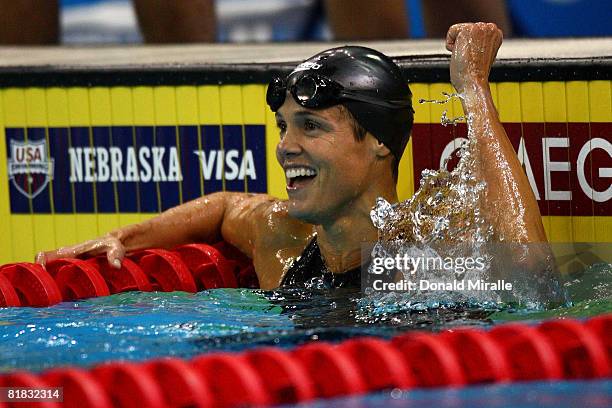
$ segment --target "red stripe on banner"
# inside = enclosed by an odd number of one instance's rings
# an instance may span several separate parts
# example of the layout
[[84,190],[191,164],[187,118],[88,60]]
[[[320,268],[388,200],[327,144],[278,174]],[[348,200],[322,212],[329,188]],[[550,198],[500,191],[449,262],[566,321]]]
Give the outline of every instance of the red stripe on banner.
[[[572,188],[570,180],[571,170],[570,141],[568,137],[567,127],[567,123],[545,123],[545,136],[553,142],[548,144],[548,152],[549,158],[548,173],[544,175],[550,182],[548,189],[550,190],[549,205],[549,215],[571,215]],[[558,147],[560,145],[565,147]]]
[[539,197],[538,203],[540,211],[542,215],[549,215],[549,204],[547,196],[544,176],[548,166],[545,166],[543,158],[543,143],[542,136],[545,135],[544,123],[522,123],[523,137],[526,157],[528,157],[534,175],[538,193],[535,197]]
[[[504,127],[513,146],[520,156],[521,161],[536,195],[542,215],[575,216],[612,216],[612,123],[561,123],[504,123]],[[415,186],[420,186],[420,173],[426,168],[438,169],[443,156],[453,156],[460,145],[459,138],[467,137],[466,124],[445,127],[440,124],[415,124],[412,132]],[[457,164],[457,159],[452,157],[446,168],[451,169]]]
[[592,178],[592,188],[596,191],[593,193],[594,199],[594,214],[599,216],[608,215],[612,215],[612,124],[608,123],[591,123],[591,142]]
[[[576,162],[581,150],[585,144],[589,145],[590,135],[590,123],[567,123],[570,142],[570,160],[572,167],[570,174],[570,183],[572,187],[572,192],[571,209],[573,215],[581,215],[594,216],[594,208],[591,194],[589,194],[583,189],[583,185],[592,185],[591,168],[592,170],[592,155],[586,156],[586,161],[583,166]],[[579,178],[579,173],[584,172]]]
[[[452,142],[455,136],[453,132],[452,126],[444,126],[436,124],[431,124],[431,137],[430,142],[433,155],[430,160],[435,169],[440,168],[440,164],[441,154],[444,150],[447,145]],[[460,148],[460,144],[457,144],[456,148]],[[462,137],[466,137],[466,133],[464,133]],[[454,167],[448,166],[447,168],[450,169]]]
[[[411,137],[413,145],[413,165],[415,170],[419,168],[419,171],[414,173],[414,184],[415,188],[418,188],[421,176],[421,170],[426,169],[436,168],[439,166],[433,162],[433,155],[431,147],[431,142],[432,138],[431,131],[431,124],[414,124]],[[418,145],[418,153],[414,153],[414,147]]]

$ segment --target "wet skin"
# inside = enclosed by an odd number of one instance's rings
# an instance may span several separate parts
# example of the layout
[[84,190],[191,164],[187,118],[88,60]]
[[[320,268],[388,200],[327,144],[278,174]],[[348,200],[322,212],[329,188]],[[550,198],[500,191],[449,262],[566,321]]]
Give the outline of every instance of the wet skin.
[[[41,263],[58,258],[106,253],[110,263],[118,267],[126,252],[153,247],[171,248],[184,243],[228,241],[252,258],[262,289],[277,288],[290,261],[301,253],[315,232],[326,264],[332,272],[340,273],[360,265],[360,243],[377,240],[377,233],[370,220],[369,212],[378,196],[390,202],[398,202],[391,166],[392,157],[388,149],[368,133],[362,142],[355,139],[349,119],[340,106],[314,111],[300,106],[288,97],[276,115],[280,137],[276,157],[288,176],[297,170],[310,176],[301,178],[287,177],[287,201],[262,194],[233,193],[225,192],[211,194],[169,210],[150,220],[114,231],[103,237],[80,244],[38,254],[37,261]],[[475,156],[480,165],[476,175],[487,183],[486,201],[482,210],[504,240],[512,242],[545,242],[546,238],[537,204],[521,166],[500,122],[490,94],[488,79],[490,69],[502,40],[502,34],[494,24],[468,23],[451,26],[447,36],[447,48],[451,53],[451,81],[458,92],[463,94],[462,104],[465,112],[471,116],[473,129],[479,140]]]
[[518,243],[537,242],[547,242],[537,202],[511,144],[499,119],[491,94],[488,81],[490,70],[502,41],[502,33],[493,23],[464,23],[454,25],[449,29],[446,40],[446,48],[452,52],[450,68],[451,81],[456,90],[463,95],[462,102],[464,112],[471,117],[470,126],[477,139],[475,155],[479,167],[476,171],[476,177],[485,181],[487,186],[483,212],[495,228],[497,239]]

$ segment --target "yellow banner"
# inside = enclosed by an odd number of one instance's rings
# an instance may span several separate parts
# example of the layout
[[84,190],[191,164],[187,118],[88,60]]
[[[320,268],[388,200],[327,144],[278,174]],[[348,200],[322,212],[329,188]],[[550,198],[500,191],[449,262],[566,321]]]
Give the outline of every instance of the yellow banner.
[[[0,132],[4,137],[0,144],[0,263],[32,260],[36,251],[58,247],[98,236],[120,226],[141,221],[165,209],[210,192],[222,190],[265,192],[281,198],[286,196],[284,174],[274,158],[278,136],[274,117],[265,104],[265,85],[250,85],[62,88],[12,88],[0,90]],[[493,98],[510,139],[514,143],[540,204],[546,230],[550,240],[558,242],[612,242],[612,117],[610,81],[572,81],[564,82],[492,83]],[[415,125],[412,137],[400,165],[398,192],[401,199],[410,198],[418,184],[418,176],[424,168],[438,168],[465,135],[465,125],[443,127],[439,122],[444,110],[450,119],[464,114],[457,99],[445,104],[418,104],[418,99],[443,99],[442,92],[452,92],[450,84],[412,83],[415,105]]]

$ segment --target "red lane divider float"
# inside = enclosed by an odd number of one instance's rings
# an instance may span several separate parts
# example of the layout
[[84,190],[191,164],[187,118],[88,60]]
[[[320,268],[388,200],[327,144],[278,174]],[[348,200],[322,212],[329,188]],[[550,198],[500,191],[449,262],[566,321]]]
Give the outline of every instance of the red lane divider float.
[[587,326],[601,339],[603,339],[604,347],[606,347],[608,360],[608,366],[612,369],[612,319],[610,319],[605,315],[603,316],[594,317],[587,321]]
[[159,384],[163,384],[162,391],[166,405],[172,407],[213,407],[213,402],[212,393],[208,384],[192,365],[183,360],[172,358],[165,358],[144,363],[147,370]]
[[352,359],[358,365],[360,374],[364,381],[366,386],[369,391],[392,388],[400,388],[404,389],[411,388],[416,384],[416,380],[412,376],[402,357],[401,353],[387,341],[374,338],[363,338],[346,341],[339,348]]
[[12,284],[8,277],[3,274],[0,274],[0,307],[16,307],[21,306],[21,301],[20,303],[19,297]]
[[178,246],[175,250],[188,267],[198,285],[199,290],[206,289],[221,288],[225,287],[230,288],[235,288],[238,286],[236,277],[239,272],[239,268],[237,263],[226,260],[220,252],[215,248],[209,245],[201,244],[187,244],[189,245]]
[[336,347],[327,343],[312,343],[298,348],[293,351],[293,355],[303,366],[312,380],[315,386],[317,396],[327,398],[343,395],[360,394],[365,393],[367,388],[364,380],[359,373],[358,365],[350,356],[343,352],[338,352]]
[[457,354],[460,363],[467,378],[467,383],[477,383],[500,382],[507,381],[511,379],[509,366],[505,355],[500,345],[491,338],[486,332],[474,329],[458,329],[458,330],[443,332],[440,336],[442,340],[448,342]]
[[[256,372],[265,380],[263,384],[267,392],[272,398],[272,404],[287,404],[307,401],[315,398],[315,390],[314,385],[304,367],[287,353],[279,349],[271,347],[263,347],[246,353],[245,357]],[[275,373],[271,377],[269,373]]]
[[512,380],[525,380],[546,379],[555,380],[563,378],[563,371],[561,360],[547,337],[545,336],[536,329],[519,324],[508,324],[491,329],[489,334],[503,349],[509,363]]
[[65,258],[49,262],[45,267],[30,263],[17,263],[0,266],[0,307],[15,307],[24,306],[45,307],[64,301],[70,301],[136,290],[143,291],[179,291],[194,292],[205,289],[246,287],[257,288],[259,284],[250,260],[235,248],[223,242],[214,246],[203,244],[193,244],[181,246],[172,251],[160,249],[150,249],[137,252],[123,259],[121,269],[116,269],[109,264],[104,256],[95,257],[86,260]]
[[568,320],[554,320],[539,325],[538,331],[544,334],[549,340],[552,346],[561,359],[563,367],[563,376],[566,378],[603,378],[611,375],[610,367],[604,342],[604,338],[598,337],[597,333],[593,331],[588,327],[576,321]]
[[216,353],[198,357],[191,363],[210,386],[215,407],[223,407],[268,405],[274,400],[268,396],[264,384],[265,378],[260,377],[255,369],[240,355],[225,353]]
[[259,282],[252,263],[251,260],[235,247],[223,241],[222,241],[213,245],[225,258],[236,263],[239,270],[237,277],[238,288],[250,288],[254,289],[259,288]]
[[83,260],[69,258],[65,258],[50,262],[46,265],[46,269],[53,277],[59,288],[64,300],[77,300],[92,297],[107,296],[111,293],[104,279],[95,266]]
[[162,384],[159,384],[151,374],[142,366],[133,364],[118,362],[114,362],[93,368],[92,373],[109,395],[110,399],[115,402],[115,405],[122,407],[137,407],[162,408],[167,406],[164,400],[162,389]]
[[102,383],[97,380],[90,372],[82,369],[72,368],[60,368],[48,371],[42,375],[42,379],[49,387],[59,387],[63,388],[64,397],[61,406],[64,408],[78,408],[82,407],[101,408],[112,408],[113,404],[110,396],[105,390]]
[[183,262],[178,254],[162,249],[148,249],[131,256],[131,258],[136,260],[138,264],[147,275],[153,286],[154,290],[167,292],[176,291],[197,292],[196,285],[187,265]]
[[437,336],[417,332],[398,336],[393,339],[392,343],[402,356],[406,364],[418,386],[423,387],[458,386],[465,384],[467,381],[457,355],[449,344]]
[[86,261],[96,267],[108,285],[111,294],[133,291],[142,291],[151,292],[153,288],[147,276],[140,266],[129,258],[124,258],[119,269],[112,267],[108,262],[105,256],[99,256]]
[[19,299],[20,306],[33,306],[40,307],[49,306],[58,303],[63,299],[57,284],[51,276],[40,265],[28,263],[18,263],[6,265],[0,267],[0,273],[5,279],[3,280],[5,285],[8,280]]
[[[413,332],[398,336],[390,341],[374,338],[351,339],[336,345],[322,342],[311,343],[288,350],[272,347],[259,348],[241,353],[212,353],[189,360],[166,358],[137,363],[127,362],[111,362],[89,369],[59,368],[38,375],[24,372],[0,375],[0,387],[64,387],[64,403],[60,406],[89,408],[124,407],[231,407],[303,402],[309,400],[398,388],[453,386],[489,382],[550,379],[601,378],[611,375],[605,344],[609,341],[609,329],[612,325],[612,314],[581,322],[561,319],[544,322],[536,326],[514,323],[498,326],[488,331],[467,328],[439,333]],[[47,407],[59,406],[50,402]]]

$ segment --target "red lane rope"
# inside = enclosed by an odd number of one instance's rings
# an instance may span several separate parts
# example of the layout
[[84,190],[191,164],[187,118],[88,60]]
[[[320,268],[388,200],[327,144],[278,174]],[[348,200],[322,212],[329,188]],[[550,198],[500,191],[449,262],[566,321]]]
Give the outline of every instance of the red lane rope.
[[[5,265],[0,267],[0,273],[3,277],[5,282],[8,281],[19,299],[19,306],[31,306],[40,307],[49,306],[58,303],[63,299],[59,288],[56,282],[42,266],[29,263],[18,263]],[[3,291],[1,295],[8,293],[8,297],[0,299],[0,304],[5,303],[7,304],[13,296],[9,291],[5,292]]]
[[95,377],[88,371],[82,369],[72,368],[61,368],[48,371],[42,375],[42,379],[48,386],[55,387],[63,387],[63,392],[69,398],[65,398],[61,406],[65,408],[77,408],[81,407],[102,408],[111,408],[113,405],[110,394],[107,393],[101,382],[97,381]]
[[95,367],[92,371],[93,375],[105,390],[115,406],[126,407],[136,407],[163,408],[168,406],[165,402],[162,389],[164,384],[158,383],[153,375],[148,371],[144,365],[137,365],[118,362],[113,362]]
[[359,373],[365,382],[367,390],[371,391],[390,388],[412,388],[416,383],[416,381],[403,360],[401,353],[397,350],[388,342],[380,339],[372,338],[359,338],[344,342],[338,349],[343,351],[351,359],[356,363],[359,368]]
[[460,363],[466,376],[468,383],[483,383],[508,381],[511,377],[507,358],[501,347],[484,331],[473,329],[458,329],[460,330],[449,331],[441,333],[440,337],[451,345],[451,347],[457,354]]
[[604,345],[607,351],[608,365],[612,368],[612,319],[609,319],[606,315],[591,318],[587,323],[587,325],[591,330],[595,332],[600,339],[603,339]]
[[162,391],[166,405],[173,407],[212,407],[213,403],[212,392],[208,384],[198,372],[194,366],[182,360],[174,358],[165,358],[163,359],[153,360],[145,364],[146,369],[154,378],[158,384],[164,384]]
[[106,296],[110,295],[109,289],[104,279],[95,266],[87,262],[76,259],[61,259],[49,263],[46,267],[46,269],[54,279],[60,290],[64,300],[75,300],[92,297]]
[[[308,401],[315,397],[315,390],[314,385],[304,367],[287,353],[277,348],[269,347],[264,347],[247,352],[245,356],[248,362],[264,381],[264,386],[268,395],[272,396],[272,402],[275,404],[284,404]],[[271,377],[269,373],[275,373]]]
[[460,386],[467,382],[458,357],[449,344],[441,339],[439,336],[433,336],[418,332],[414,332],[395,337],[392,341],[392,345],[396,347],[402,356],[413,377],[417,382],[417,386],[424,387],[455,386]]
[[225,407],[263,405],[269,405],[273,400],[266,391],[264,384],[265,378],[262,378],[243,356],[229,353],[215,353],[195,358],[192,363],[204,380],[209,384],[214,402],[214,406]]
[[85,260],[65,258],[49,262],[44,268],[40,265],[25,262],[0,266],[0,307],[13,307],[26,306],[45,307],[64,301],[70,301],[136,290],[143,291],[179,291],[194,292],[207,289],[244,287],[255,288],[259,286],[256,274],[249,259],[229,244],[219,243],[214,246],[203,244],[193,244],[180,246],[171,251],[160,249],[149,249],[131,254],[123,260],[121,269],[112,268],[104,257],[96,257]]
[[301,347],[299,347],[292,352],[294,358],[303,365],[315,386],[317,396],[325,398],[333,397],[342,395],[361,394],[366,392],[366,386],[365,381],[359,372],[358,364],[348,355],[333,345],[326,343],[312,343]]
[[[612,326],[612,313],[581,322],[567,319],[550,320],[534,326],[516,323],[497,326],[488,331],[470,328],[449,330],[440,333],[412,332],[398,336],[390,341],[374,338],[356,338],[333,344],[321,342],[311,343],[289,350],[273,347],[260,348],[240,353],[211,353],[188,360],[166,358],[140,362],[110,362],[89,369],[57,368],[37,375],[21,371],[0,376],[0,387],[64,387],[64,406],[88,408],[125,407],[230,407],[302,402],[318,398],[325,398],[398,388],[454,386],[487,382],[582,378],[587,379],[610,377],[612,373],[606,347],[610,342],[609,331]],[[59,406],[49,402],[48,407]]]
[[234,272],[238,265],[232,262],[228,262],[218,250],[210,245],[198,244],[187,244],[189,245],[178,246],[175,250],[187,265],[192,273],[194,278],[198,284],[198,289],[210,288],[234,288],[238,287],[237,278],[239,271]]
[[20,303],[19,297],[8,276],[3,275],[5,274],[0,274],[0,307],[16,307],[21,306],[21,301]]
[[502,347],[509,363],[512,380],[527,380],[546,379],[555,380],[563,378],[563,370],[560,358],[548,338],[535,329],[519,324],[508,324],[493,328],[489,333],[492,338]]
[[550,341],[557,354],[559,355],[563,366],[563,373],[565,378],[602,378],[611,375],[610,368],[604,343],[604,339],[599,337],[597,333],[593,331],[587,326],[583,325],[576,321],[568,320],[558,320],[542,323],[537,330],[544,334]]
[[100,256],[86,261],[96,267],[108,285],[111,294],[132,291],[142,291],[149,292],[153,290],[152,286],[145,273],[140,266],[128,258],[124,258],[122,262],[121,269],[113,268],[108,262],[105,256]]
[[147,249],[132,256],[137,259],[138,264],[147,275],[153,286],[154,290],[158,290],[168,292],[177,290],[195,293],[197,291],[195,283],[187,265],[182,260],[178,254],[162,249]]

